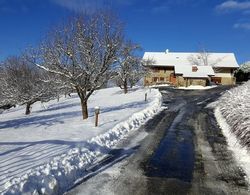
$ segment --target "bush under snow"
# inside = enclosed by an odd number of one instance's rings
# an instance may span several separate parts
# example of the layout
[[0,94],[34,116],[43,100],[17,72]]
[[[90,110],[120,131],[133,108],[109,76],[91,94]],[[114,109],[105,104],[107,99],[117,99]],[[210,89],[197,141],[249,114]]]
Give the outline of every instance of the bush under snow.
[[219,108],[221,113],[226,120],[226,122],[231,126],[230,130],[236,135],[242,146],[246,146],[249,150],[250,148],[250,81],[249,81],[243,85],[240,86],[232,89],[228,91],[220,98],[219,103]]
[[240,66],[240,69],[239,67],[238,71],[242,71],[244,73],[250,73],[250,61],[246,62]]

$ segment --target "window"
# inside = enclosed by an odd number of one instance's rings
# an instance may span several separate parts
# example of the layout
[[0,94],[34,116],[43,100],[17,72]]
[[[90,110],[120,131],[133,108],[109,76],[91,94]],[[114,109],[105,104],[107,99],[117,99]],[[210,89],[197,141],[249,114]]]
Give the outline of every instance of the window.
[[164,77],[160,77],[160,81],[164,81]]
[[212,76],[211,81],[217,84],[220,84],[221,82],[221,77],[213,77]]
[[153,77],[153,82],[157,82],[158,80],[158,78],[157,77]]

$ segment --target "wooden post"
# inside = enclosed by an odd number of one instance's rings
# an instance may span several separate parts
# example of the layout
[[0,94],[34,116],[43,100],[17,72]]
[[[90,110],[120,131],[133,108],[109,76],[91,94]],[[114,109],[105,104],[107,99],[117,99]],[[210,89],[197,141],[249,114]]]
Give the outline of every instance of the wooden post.
[[99,107],[95,107],[95,127],[99,126],[98,125],[99,116],[100,112],[100,108]]
[[147,101],[147,93],[145,93],[145,101]]

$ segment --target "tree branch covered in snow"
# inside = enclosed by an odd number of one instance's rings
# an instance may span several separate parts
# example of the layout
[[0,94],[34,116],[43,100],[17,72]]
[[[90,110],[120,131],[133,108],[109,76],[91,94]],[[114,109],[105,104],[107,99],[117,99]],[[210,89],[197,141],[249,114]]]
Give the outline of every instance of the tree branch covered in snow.
[[238,71],[242,71],[244,73],[250,73],[250,61],[248,62],[243,63],[237,71],[238,73]]
[[211,60],[211,56],[212,54],[208,52],[203,48],[204,49],[201,49],[197,55],[193,55],[193,54],[188,57],[188,61],[192,64],[198,66],[211,66],[213,67],[217,65],[222,59],[220,59],[220,58],[214,61]]
[[46,71],[55,75],[60,79],[62,85],[66,85],[77,92],[81,100],[83,119],[88,118],[87,102],[89,98],[95,90],[103,86],[109,78],[111,74],[111,67],[116,61],[123,37],[122,30],[122,26],[120,22],[110,15],[106,13],[102,13],[89,16],[80,16],[73,19],[66,25],[53,31],[48,37],[48,39],[41,44],[39,58],[34,62],[37,66]]
[[56,97],[56,92],[55,87],[52,82],[46,82],[50,80],[48,73],[47,76],[37,68],[33,66],[23,57],[10,57],[4,61],[1,73],[0,83],[1,83],[0,101],[0,105],[4,106],[5,105],[13,105],[17,104],[22,105],[26,104],[26,114],[30,114],[30,109],[32,104],[38,101],[47,101],[51,99]]
[[250,95],[250,81],[249,81],[243,85],[240,86],[232,89],[228,91],[220,98],[219,103],[219,107],[222,114],[226,120],[229,125],[230,125],[233,132],[237,137],[238,138],[240,143],[244,146],[247,146],[250,150]]
[[135,44],[130,41],[126,42],[124,42],[120,50],[119,55],[117,59],[117,65],[115,71],[116,74],[115,79],[116,85],[123,89],[124,89],[124,93],[126,94],[128,90],[128,85],[132,88],[145,74],[146,72],[144,67],[143,66],[143,62],[141,58],[135,55],[135,52],[140,49],[140,46]]

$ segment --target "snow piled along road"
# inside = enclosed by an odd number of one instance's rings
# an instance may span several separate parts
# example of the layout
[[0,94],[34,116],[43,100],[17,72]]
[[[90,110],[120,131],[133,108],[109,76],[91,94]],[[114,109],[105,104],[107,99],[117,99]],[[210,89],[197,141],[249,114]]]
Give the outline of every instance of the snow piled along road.
[[[31,116],[24,116],[24,107],[14,108],[0,115],[0,193],[13,194],[23,193],[52,194],[60,194],[72,186],[77,179],[83,177],[86,169],[103,158],[107,153],[114,146],[131,131],[137,129],[160,110],[161,106],[161,94],[156,88],[149,91],[145,89],[137,89],[125,94],[118,88],[110,88],[97,91],[89,100],[89,120],[82,121],[80,102],[76,94],[71,97],[63,98],[58,102],[55,100],[45,104],[38,103],[34,104]],[[100,106],[101,108],[99,127],[94,127],[94,106]],[[144,101],[145,92],[148,92],[148,102]]]
[[250,185],[250,97],[250,81],[241,86],[237,87],[225,92],[216,104],[215,111],[215,116],[219,124],[222,129],[223,133],[227,140],[229,147],[233,152],[236,159],[238,163],[244,170],[247,175],[247,180]]

